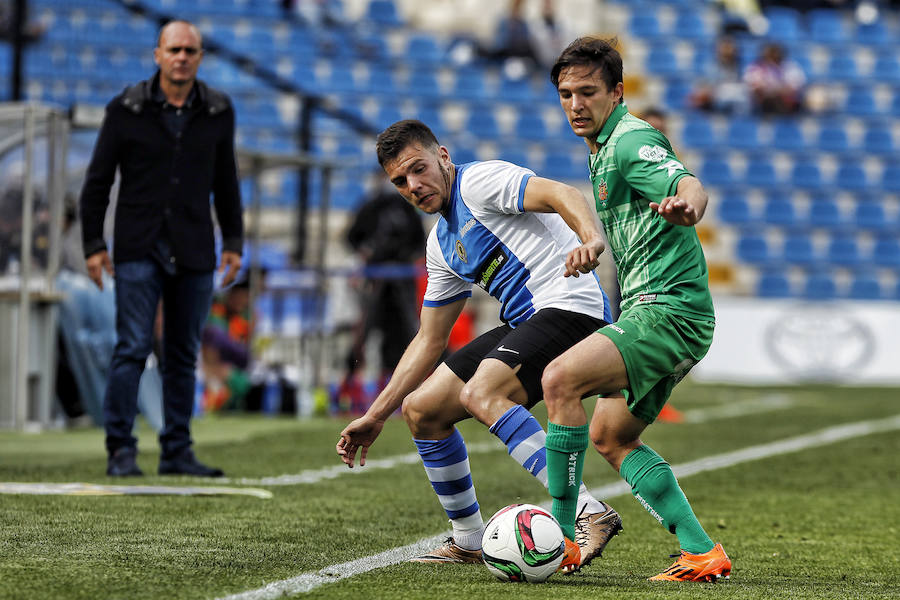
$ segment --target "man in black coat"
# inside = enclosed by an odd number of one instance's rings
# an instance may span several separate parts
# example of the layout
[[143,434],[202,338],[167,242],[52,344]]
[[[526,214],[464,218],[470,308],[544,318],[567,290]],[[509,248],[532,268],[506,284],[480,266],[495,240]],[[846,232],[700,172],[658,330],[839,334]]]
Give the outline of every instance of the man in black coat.
[[[162,28],[154,54],[159,70],[153,78],[130,87],[109,103],[85,179],[80,202],[84,250],[89,276],[102,290],[104,270],[115,277],[117,339],[104,400],[104,419],[109,476],[142,475],[136,463],[137,441],[132,434],[140,376],[153,344],[154,319],[161,299],[163,315],[162,367],[164,427],[159,436],[161,448],[159,473],[221,476],[223,471],[201,464],[193,455],[190,425],[195,393],[195,370],[202,326],[210,306],[216,264],[214,230],[210,207],[211,192],[222,237],[222,253],[218,271],[225,272],[222,286],[230,284],[240,268],[243,239],[242,213],[234,153],[234,112],[228,97],[195,78],[202,58],[202,36],[193,24],[174,20]],[[121,171],[111,258],[103,237],[103,224],[117,167]]]

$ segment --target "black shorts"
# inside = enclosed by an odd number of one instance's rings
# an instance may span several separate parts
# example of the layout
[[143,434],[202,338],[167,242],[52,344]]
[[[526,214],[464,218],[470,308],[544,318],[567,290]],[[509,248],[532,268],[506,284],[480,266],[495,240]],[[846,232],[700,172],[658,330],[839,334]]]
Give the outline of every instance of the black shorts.
[[544,368],[555,358],[594,332],[608,324],[606,321],[583,314],[554,308],[547,308],[539,311],[528,320],[514,328],[507,325],[501,325],[481,335],[446,359],[445,364],[461,379],[466,382],[473,376],[482,360],[486,358],[496,358],[513,368],[522,365],[517,375],[528,396],[528,409],[543,398],[541,380]]

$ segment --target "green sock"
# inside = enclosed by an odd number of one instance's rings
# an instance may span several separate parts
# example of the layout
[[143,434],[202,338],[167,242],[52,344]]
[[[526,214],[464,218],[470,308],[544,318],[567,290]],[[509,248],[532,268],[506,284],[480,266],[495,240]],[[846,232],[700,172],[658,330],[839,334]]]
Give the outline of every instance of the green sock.
[[552,498],[552,513],[559,522],[564,533],[570,540],[574,540],[574,528],[579,490],[582,477],[585,452],[588,445],[588,425],[574,427],[559,425],[550,422],[545,442],[548,478],[548,489]]
[[668,463],[647,445],[641,445],[628,454],[623,461],[620,470],[620,475],[631,486],[633,495],[651,515],[659,521],[661,525],[677,536],[681,549],[694,553],[705,553],[713,548],[714,544],[695,516]]

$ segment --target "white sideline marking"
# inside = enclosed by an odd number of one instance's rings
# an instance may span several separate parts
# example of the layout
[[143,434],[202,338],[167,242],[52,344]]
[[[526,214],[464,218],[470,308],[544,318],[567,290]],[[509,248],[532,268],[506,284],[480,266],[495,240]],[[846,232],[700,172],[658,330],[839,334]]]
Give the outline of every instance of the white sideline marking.
[[[291,474],[285,474],[260,478],[222,478],[217,482],[244,485],[286,486],[291,485],[314,484],[324,480],[337,478],[346,475],[356,475],[379,469],[389,469],[401,464],[417,464],[421,462],[418,453],[414,452],[382,459],[367,459],[365,467],[350,469],[343,464]],[[785,395],[771,394],[761,398],[734,402],[724,405],[684,411],[684,422],[694,424],[789,408],[796,403]],[[494,451],[505,448],[499,442],[467,443],[467,450],[469,454]]]
[[759,398],[733,402],[717,406],[688,410],[683,412],[684,422],[693,424],[702,423],[714,420],[724,419],[777,410],[787,409],[795,405],[795,401],[786,395],[778,394],[769,394]]
[[[313,484],[323,480],[336,478],[342,476],[364,474],[372,470],[383,469],[389,469],[402,464],[416,464],[422,462],[418,452],[414,452],[383,459],[367,459],[365,466],[351,469],[342,463],[338,465],[312,470],[303,471],[299,473],[260,478],[223,478],[216,480],[223,483],[254,485],[281,486],[304,484]],[[467,444],[468,454],[485,452],[505,448],[500,441]]]
[[[733,466],[743,463],[826,445],[853,438],[900,429],[900,414],[885,419],[865,421],[831,427],[813,433],[750,447],[735,451],[711,456],[672,467],[676,476],[682,478],[699,473]],[[307,592],[320,586],[401,562],[430,550],[451,532],[446,532],[403,547],[393,549],[371,556],[327,567],[313,573],[307,573],[288,579],[271,583],[261,588],[247,591],[225,597],[219,600],[268,600]],[[613,484],[598,487],[590,491],[594,496],[603,499],[629,494],[631,489],[623,480]]]

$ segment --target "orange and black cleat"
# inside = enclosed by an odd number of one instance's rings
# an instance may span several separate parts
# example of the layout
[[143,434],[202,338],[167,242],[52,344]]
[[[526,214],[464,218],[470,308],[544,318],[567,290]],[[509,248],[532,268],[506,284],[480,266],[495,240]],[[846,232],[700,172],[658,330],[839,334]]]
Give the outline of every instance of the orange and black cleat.
[[722,548],[721,544],[716,544],[712,550],[702,554],[695,554],[682,550],[678,560],[662,573],[650,578],[651,581],[677,581],[716,582],[720,579],[728,579],[731,573],[732,563]]

